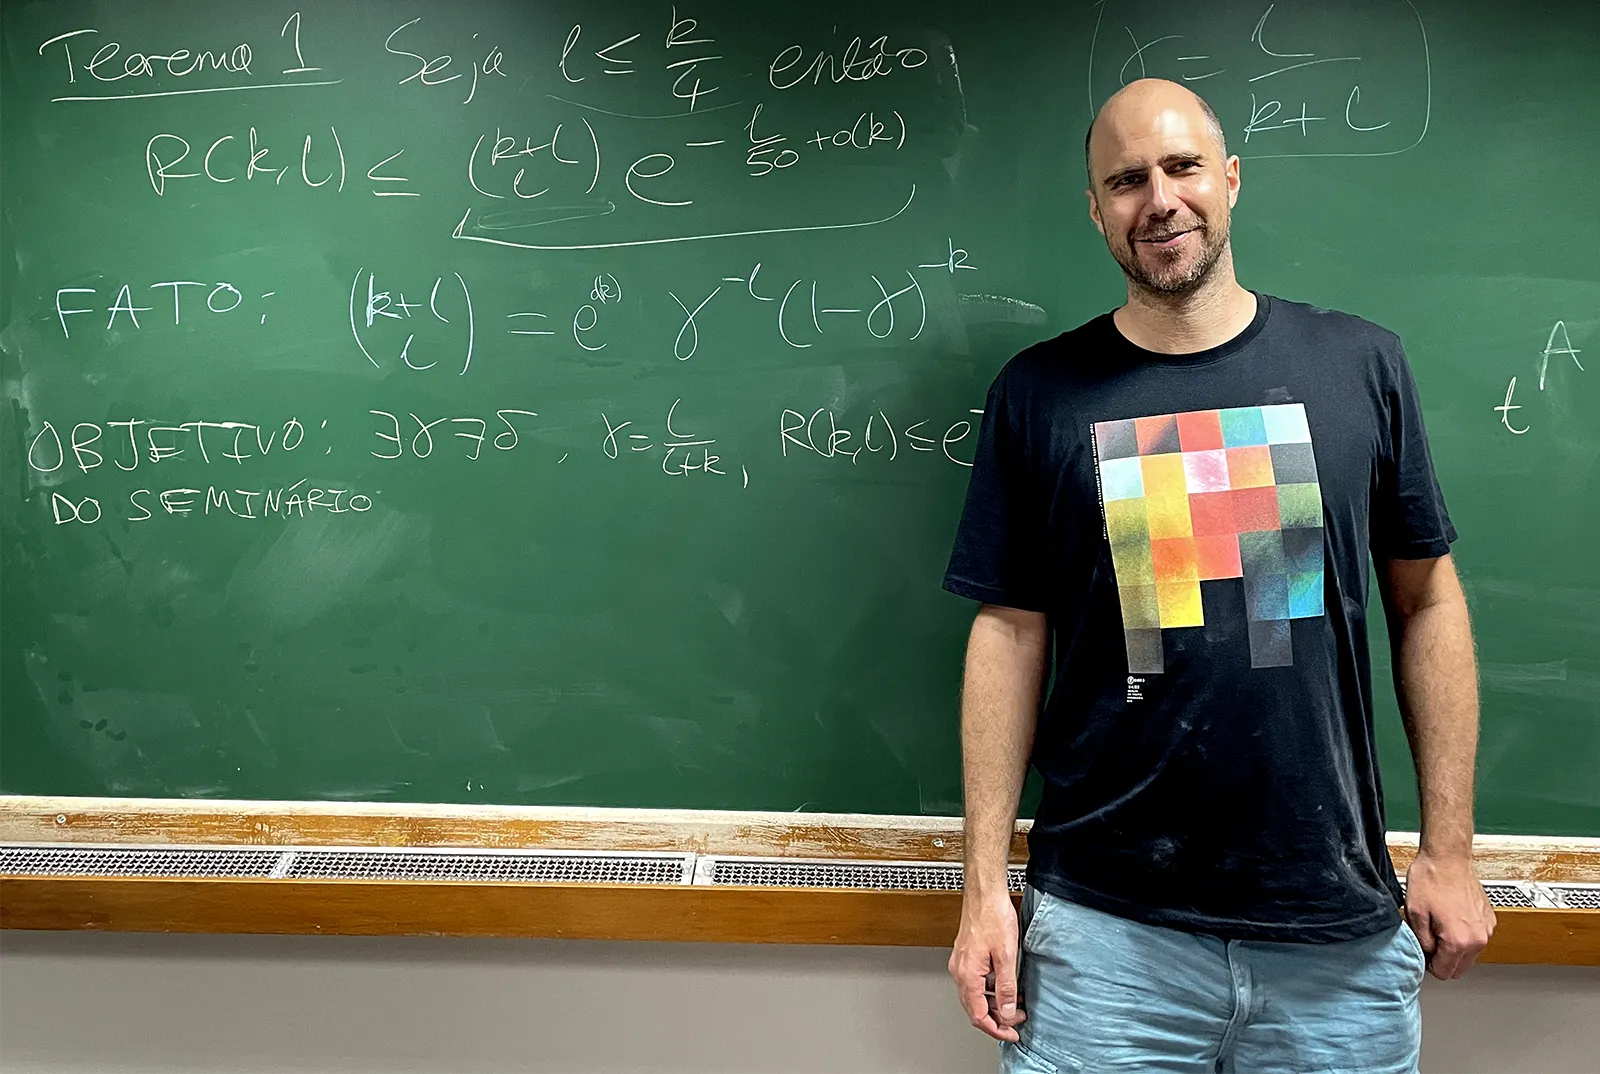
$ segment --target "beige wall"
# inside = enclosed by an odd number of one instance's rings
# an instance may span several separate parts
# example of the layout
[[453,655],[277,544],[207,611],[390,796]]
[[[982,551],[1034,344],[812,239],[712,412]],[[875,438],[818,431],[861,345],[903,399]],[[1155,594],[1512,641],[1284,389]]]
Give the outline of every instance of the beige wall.
[[[993,1071],[994,1051],[957,1013],[941,951],[451,939],[105,935],[0,933],[0,1071],[601,1071]],[[1425,988],[1425,1071],[1600,1072],[1600,969],[1489,966],[1464,981]]]

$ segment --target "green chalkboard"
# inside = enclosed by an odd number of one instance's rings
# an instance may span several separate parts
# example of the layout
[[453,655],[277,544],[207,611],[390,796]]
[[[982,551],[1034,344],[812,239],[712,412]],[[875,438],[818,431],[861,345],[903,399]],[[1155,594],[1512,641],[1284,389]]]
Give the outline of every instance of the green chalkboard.
[[[1081,138],[1093,108],[1128,78],[1163,74],[1207,93],[1245,165],[1233,236],[1243,283],[1373,318],[1404,336],[1420,383],[1478,625],[1485,691],[1480,828],[1600,835],[1600,568],[1588,545],[1600,527],[1597,221],[1586,193],[1600,164],[1600,33],[1589,5],[1413,2],[896,4],[574,3],[8,3],[0,53],[0,350],[3,354],[0,790],[9,793],[607,805],[948,814],[960,811],[956,694],[969,605],[939,590],[986,384],[1011,353],[1116,305],[1122,281],[1084,213]],[[1393,825],[1415,826],[1407,757],[1392,702],[1380,714]]]

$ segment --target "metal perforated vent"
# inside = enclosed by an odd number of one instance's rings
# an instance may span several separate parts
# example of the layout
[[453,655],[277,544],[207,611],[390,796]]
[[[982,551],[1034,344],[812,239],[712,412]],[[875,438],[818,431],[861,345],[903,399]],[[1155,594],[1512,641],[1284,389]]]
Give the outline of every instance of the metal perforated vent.
[[420,850],[297,850],[281,875],[290,879],[374,879],[544,883],[685,884],[692,877],[693,855],[614,855],[536,852],[458,853]]
[[[960,891],[964,871],[960,865],[944,863],[905,862],[824,861],[792,859],[702,858],[698,870],[698,882],[718,885],[861,889],[868,890],[915,890]],[[1008,884],[1013,893],[1023,890],[1025,869],[1013,866],[1008,871]]]
[[[520,883],[569,883],[783,887],[874,890],[960,891],[963,875],[962,865],[946,862],[895,862],[702,856],[686,853],[539,851],[480,851],[432,848],[258,848],[0,844],[0,875],[183,878],[365,879]],[[1600,909],[1600,884],[1553,884],[1513,881],[1489,881],[1483,884],[1493,906],[1507,908],[1550,907]],[[1007,881],[1013,894],[1024,890],[1026,867],[1010,866]]]
[[717,860],[713,866],[712,883],[722,885],[829,888],[932,890],[960,891],[963,871],[957,866],[920,866],[867,863],[833,863]]
[[[1541,885],[1518,881],[1484,881],[1483,886],[1492,906],[1511,908],[1533,908],[1541,905],[1535,893],[1541,889]],[[1402,877],[1399,882],[1403,894],[1406,890],[1406,880]]]
[[65,847],[0,845],[0,874],[21,875],[156,877],[211,877],[228,878],[269,877],[284,852],[277,850],[192,848],[108,847]]
[[1593,909],[1600,910],[1600,884],[1548,884],[1544,887],[1550,892],[1559,906],[1571,909]]
[[1497,907],[1522,907],[1533,908],[1536,904],[1529,885],[1516,883],[1488,881],[1483,884],[1491,904]]

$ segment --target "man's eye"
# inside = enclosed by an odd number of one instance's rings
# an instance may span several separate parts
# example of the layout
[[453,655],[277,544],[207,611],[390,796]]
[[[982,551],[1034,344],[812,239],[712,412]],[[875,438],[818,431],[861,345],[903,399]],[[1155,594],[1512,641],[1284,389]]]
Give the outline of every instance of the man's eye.
[[1140,177],[1136,176],[1127,176],[1117,179],[1113,185],[1116,188],[1121,188],[1131,186],[1139,182]]

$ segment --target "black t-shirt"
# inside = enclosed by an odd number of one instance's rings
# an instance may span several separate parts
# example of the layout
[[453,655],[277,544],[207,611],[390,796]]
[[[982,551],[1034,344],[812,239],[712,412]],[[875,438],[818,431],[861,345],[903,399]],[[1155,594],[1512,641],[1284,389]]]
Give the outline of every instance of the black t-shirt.
[[1396,923],[1400,892],[1386,848],[1366,626],[1369,559],[1441,557],[1455,536],[1434,475],[1412,376],[1396,335],[1353,316],[1257,294],[1257,313],[1248,328],[1217,348],[1181,356],[1148,352],[1122,337],[1109,313],[1019,354],[1002,369],[988,395],[965,507],[944,586],[977,601],[1048,613],[1054,672],[1031,759],[1045,780],[1030,840],[1029,881],[1045,891],[1135,920],[1241,939],[1330,942],[1370,935]]

